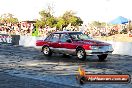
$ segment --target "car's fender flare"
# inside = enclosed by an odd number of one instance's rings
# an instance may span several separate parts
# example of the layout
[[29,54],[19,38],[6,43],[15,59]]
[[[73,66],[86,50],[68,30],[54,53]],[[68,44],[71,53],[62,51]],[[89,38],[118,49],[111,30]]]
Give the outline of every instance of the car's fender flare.
[[86,50],[81,46],[77,46],[76,49],[76,51],[81,48],[81,49]]

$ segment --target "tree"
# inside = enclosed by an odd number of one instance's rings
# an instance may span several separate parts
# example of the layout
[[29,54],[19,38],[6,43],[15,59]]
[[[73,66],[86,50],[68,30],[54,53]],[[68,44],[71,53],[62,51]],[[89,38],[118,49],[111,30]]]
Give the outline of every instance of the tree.
[[58,29],[62,29],[65,25],[65,27],[70,24],[73,26],[81,26],[79,25],[83,24],[83,22],[80,17],[75,16],[76,13],[71,10],[70,11],[66,11],[63,15],[62,17],[55,17],[53,14],[53,7],[49,6],[48,7],[48,8],[41,11],[39,13],[41,17],[40,20],[37,20],[36,25],[36,27],[45,27],[45,25],[47,25],[51,27],[56,27]]
[[40,20],[37,20],[35,25],[36,25],[37,28],[40,27],[44,28],[45,26],[45,22]]
[[73,22],[72,25],[77,26],[81,26],[83,23],[82,19],[79,17],[75,17],[76,19],[77,20]]
[[50,10],[43,10],[39,12],[39,13],[41,17],[41,19],[36,22],[36,26],[40,27],[38,26],[45,27],[45,25],[47,25],[51,27],[52,27],[57,23],[57,19],[51,14],[52,13],[48,11]]
[[10,13],[5,13],[1,15],[0,20],[2,23],[13,23],[14,24],[18,22],[18,19],[14,17],[14,15]]
[[53,8],[50,4],[49,6],[48,4],[47,9],[45,9],[39,12],[40,16],[41,16],[40,21],[39,19],[36,23],[37,28],[38,27],[42,26],[40,27],[45,27],[45,25],[47,25],[51,27],[52,27],[56,26],[54,25],[57,24],[57,20],[53,15]]
[[57,24],[55,25],[57,29],[62,29],[62,27],[65,23],[64,19],[61,18],[63,17],[59,17],[57,21]]
[[63,15],[62,18],[65,22],[65,25],[67,25],[71,23],[71,25],[76,26],[80,26],[83,22],[80,17],[75,16],[76,13],[71,10],[70,11],[66,11]]
[[94,21],[90,24],[93,26],[98,27],[105,27],[106,25],[106,23],[104,22]]

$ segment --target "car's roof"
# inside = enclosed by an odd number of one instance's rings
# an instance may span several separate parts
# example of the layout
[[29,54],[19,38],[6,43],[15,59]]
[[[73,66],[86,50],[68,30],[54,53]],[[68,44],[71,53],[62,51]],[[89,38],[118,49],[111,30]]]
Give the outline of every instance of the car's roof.
[[56,31],[58,32],[53,32],[56,33],[79,33],[79,31]]

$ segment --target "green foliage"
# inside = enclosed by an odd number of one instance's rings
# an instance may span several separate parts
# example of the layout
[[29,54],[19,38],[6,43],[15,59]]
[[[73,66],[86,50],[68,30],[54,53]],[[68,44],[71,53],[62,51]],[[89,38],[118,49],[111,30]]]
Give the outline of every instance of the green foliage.
[[18,22],[18,19],[13,16],[13,14],[9,13],[4,13],[6,14],[2,14],[0,18],[0,21],[4,23],[14,23],[14,24]]
[[16,18],[7,18],[7,22],[10,23],[15,23],[13,24],[18,23],[18,19]]
[[45,26],[45,22],[40,20],[37,20],[35,25],[37,28],[40,27],[44,27]]
[[57,29],[61,29],[63,27],[61,26],[65,24],[64,18],[63,20],[61,17],[59,19],[58,17],[57,24],[55,25]]
[[71,11],[67,11],[63,14],[62,19],[64,19],[65,23],[65,25],[67,25],[75,20],[74,18],[74,14],[76,14]]
[[66,11],[63,15],[62,17],[57,17],[59,18],[54,17],[50,8],[48,8],[48,9],[40,11],[39,13],[41,17],[40,20],[37,20],[36,25],[36,27],[41,27],[39,26],[44,27],[47,25],[51,27],[56,27],[58,29],[62,29],[63,24],[64,25],[68,26],[67,25],[71,23],[72,26],[80,26],[83,22],[80,17],[75,16],[75,13],[72,11]]
[[54,27],[55,24],[57,24],[57,20],[52,16],[51,17],[50,16],[46,22],[47,25],[51,27]]
[[41,20],[37,20],[36,25],[37,27],[41,27],[39,26],[44,27],[46,26],[44,25],[47,25],[51,27],[53,27],[57,22],[56,18],[51,14],[52,13],[46,10],[43,10],[39,12],[40,16],[41,16]]
[[106,25],[106,23],[104,22],[94,21],[90,24],[96,27],[105,27]]
[[76,20],[72,22],[72,25],[75,26],[80,26],[84,23],[83,22],[80,17],[74,17]]
[[75,16],[75,13],[72,11],[67,11],[63,14],[62,19],[64,19],[65,23],[65,25],[67,25],[71,23],[71,25],[76,26],[80,26],[83,22],[80,17]]

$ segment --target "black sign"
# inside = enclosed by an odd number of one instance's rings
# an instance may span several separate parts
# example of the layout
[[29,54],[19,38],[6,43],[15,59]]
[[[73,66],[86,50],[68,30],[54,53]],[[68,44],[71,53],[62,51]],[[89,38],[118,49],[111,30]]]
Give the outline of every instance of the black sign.
[[0,34],[0,43],[5,44],[6,44],[19,45],[20,35],[10,35],[4,34]]

